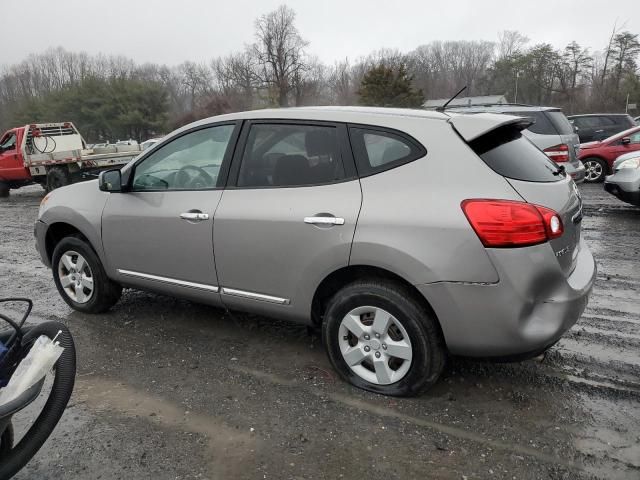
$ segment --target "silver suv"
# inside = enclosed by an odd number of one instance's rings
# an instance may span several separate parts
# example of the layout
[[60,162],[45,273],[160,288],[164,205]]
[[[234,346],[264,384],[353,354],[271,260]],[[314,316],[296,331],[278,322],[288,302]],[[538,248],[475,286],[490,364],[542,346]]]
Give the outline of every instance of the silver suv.
[[451,112],[472,113],[487,112],[521,116],[529,118],[534,122],[527,129],[523,130],[523,134],[557,164],[565,168],[567,173],[579,184],[585,180],[586,169],[578,158],[580,150],[580,139],[574,128],[562,111],[558,108],[533,106],[517,104],[500,104],[494,105],[463,107],[457,107],[446,110]]
[[574,181],[520,134],[531,122],[522,118],[493,114],[451,115],[421,111],[365,108],[307,108],[246,112],[210,118],[179,129],[119,170],[102,172],[100,179],[55,190],[44,198],[35,229],[38,249],[44,263],[52,268],[54,281],[64,300],[75,310],[92,313],[104,312],[118,302],[122,287],[141,289],[321,327],[325,346],[335,370],[356,386],[384,394],[413,396],[437,381],[448,353],[483,357],[536,355],[551,345],[581,317],[596,274],[594,258],[581,238],[582,203]]

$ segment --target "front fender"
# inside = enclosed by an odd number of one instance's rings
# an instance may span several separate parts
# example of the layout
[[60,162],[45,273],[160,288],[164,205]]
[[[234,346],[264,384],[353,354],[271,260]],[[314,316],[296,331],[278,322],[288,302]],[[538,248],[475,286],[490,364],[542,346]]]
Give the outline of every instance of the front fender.
[[47,232],[57,224],[65,224],[71,226],[85,236],[98,255],[102,263],[106,266],[101,234],[101,225],[102,213],[106,204],[109,193],[101,192],[97,187],[97,181],[91,181],[72,185],[55,190],[47,196],[40,209],[38,220],[47,225]]

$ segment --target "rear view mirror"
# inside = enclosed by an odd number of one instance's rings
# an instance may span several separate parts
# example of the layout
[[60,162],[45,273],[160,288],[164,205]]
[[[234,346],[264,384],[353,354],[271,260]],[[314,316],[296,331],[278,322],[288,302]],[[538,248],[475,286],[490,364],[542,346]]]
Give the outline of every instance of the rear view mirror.
[[112,170],[104,171],[100,172],[98,184],[101,191],[112,192],[122,192],[122,183],[121,173],[119,169],[114,169]]
[[623,145],[627,145],[631,143],[630,137],[623,137],[621,140],[621,144]]

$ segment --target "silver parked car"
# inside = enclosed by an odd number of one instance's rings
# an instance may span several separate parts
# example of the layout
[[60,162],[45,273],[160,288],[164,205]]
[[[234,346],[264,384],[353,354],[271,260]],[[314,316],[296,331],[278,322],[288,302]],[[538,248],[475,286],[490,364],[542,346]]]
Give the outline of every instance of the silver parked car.
[[531,121],[506,115],[451,115],[414,110],[330,107],[256,111],[213,117],[181,128],[121,169],[101,173],[100,179],[55,190],[44,198],[35,229],[38,249],[44,263],[52,267],[54,282],[65,301],[74,309],[92,313],[104,312],[118,301],[122,287],[144,289],[218,306],[320,326],[328,355],[337,372],[358,387],[390,395],[416,395],[437,381],[448,353],[483,357],[536,355],[557,341],[578,319],[586,306],[596,273],[594,259],[581,237],[582,206],[576,183],[521,134]]
[[605,178],[604,186],[605,190],[625,202],[636,206],[640,206],[640,150],[622,155],[615,160],[613,166],[613,174]]
[[515,104],[500,104],[498,105],[491,105],[464,107],[456,107],[446,110],[451,112],[468,113],[475,113],[484,112],[523,116],[531,119],[532,123],[527,129],[523,130],[523,134],[553,161],[564,168],[577,184],[582,183],[585,178],[586,169],[578,157],[580,149],[580,140],[574,128],[561,110],[553,107],[544,107]]

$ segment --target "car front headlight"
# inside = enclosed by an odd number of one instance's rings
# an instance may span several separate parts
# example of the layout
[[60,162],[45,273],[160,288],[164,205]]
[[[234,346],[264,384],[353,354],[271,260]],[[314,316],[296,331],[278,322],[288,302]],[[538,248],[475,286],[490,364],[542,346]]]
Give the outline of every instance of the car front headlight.
[[626,160],[621,163],[617,166],[616,170],[619,170],[625,168],[633,168],[637,169],[640,168],[640,157],[636,157],[638,158],[634,158]]

